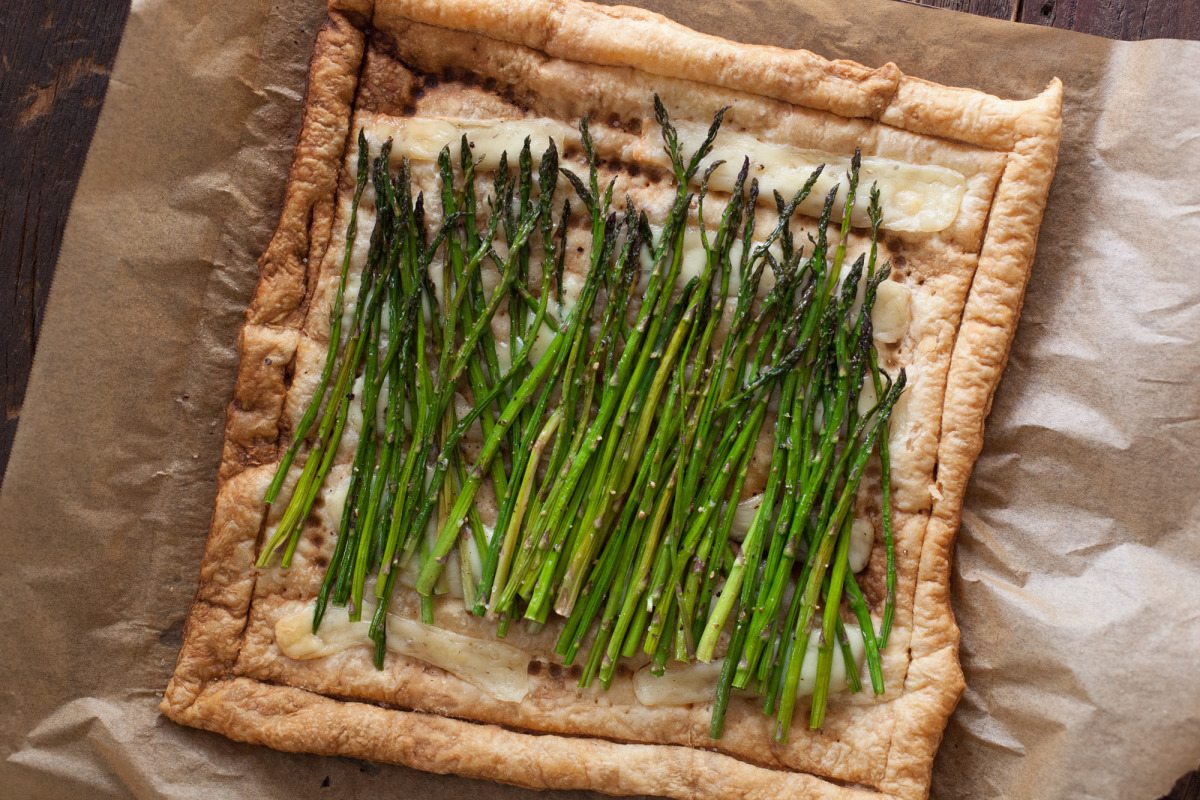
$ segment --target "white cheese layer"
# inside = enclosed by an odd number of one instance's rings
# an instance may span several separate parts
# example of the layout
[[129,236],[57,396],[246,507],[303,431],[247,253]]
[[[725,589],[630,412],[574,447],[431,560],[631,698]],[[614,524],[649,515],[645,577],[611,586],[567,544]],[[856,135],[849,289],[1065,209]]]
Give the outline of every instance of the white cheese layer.
[[[836,209],[840,208],[846,197],[851,159],[846,156],[763,141],[749,134],[724,131],[718,134],[710,154],[702,163],[699,175],[713,162],[725,161],[710,177],[710,188],[730,192],[745,161],[749,157],[748,180],[758,178],[762,201],[773,204],[773,191],[778,191],[787,200],[791,200],[820,164],[825,166],[809,195],[799,206],[800,212],[815,216],[820,213],[826,196],[835,184],[841,185]],[[954,222],[967,187],[965,176],[943,166],[910,164],[887,158],[864,156],[861,160],[853,223],[861,227],[869,224],[867,209],[870,186],[878,184],[883,212],[882,228],[911,232],[935,232],[946,229]],[[692,123],[681,123],[677,125],[684,152],[694,152],[703,141],[708,128]]]
[[[507,643],[473,638],[391,614],[387,614],[387,649],[425,662],[452,674],[502,702],[520,703],[528,692],[530,654]],[[374,646],[368,635],[373,608],[364,605],[363,621],[351,622],[345,608],[331,608],[326,611],[317,634],[312,634],[313,608],[311,603],[304,610],[280,619],[275,626],[276,641],[283,653],[293,659],[312,659],[331,655],[352,647],[367,645]]]
[[872,309],[872,325],[876,341],[890,344],[898,342],[903,338],[908,329],[911,317],[911,290],[903,284],[887,279],[879,284],[876,302]]
[[735,510],[730,531],[731,538],[740,543],[744,540],[764,500],[764,496],[760,493],[741,501],[737,506]]
[[[561,147],[579,137],[574,128],[554,119],[480,120],[396,118],[377,121],[370,130],[373,152],[387,138],[393,139],[391,158],[433,162],[447,146],[453,163],[459,163],[462,139],[465,135],[482,170],[496,170],[503,152],[514,166],[527,136],[535,164],[552,137]],[[815,217],[820,211],[826,195],[835,183],[842,184],[841,199],[845,199],[850,157],[762,140],[745,133],[721,131],[697,175],[697,184],[709,163],[725,161],[709,178],[712,190],[731,192],[746,157],[750,160],[749,178],[758,178],[762,203],[773,205],[773,190],[788,199],[794,196],[818,165],[826,166],[807,199],[800,206],[801,212]],[[968,184],[962,174],[943,166],[911,164],[887,158],[863,156],[854,224],[867,225],[867,202],[870,185],[877,182],[881,197],[884,228],[898,231],[935,232],[949,228],[957,215]],[[639,140],[621,153],[623,159],[669,167],[657,128],[648,125]],[[708,127],[682,121],[676,125],[684,153],[693,153],[702,141]]]
[[[708,663],[673,664],[668,666],[661,677],[652,674],[648,665],[637,671],[633,677],[635,695],[643,705],[650,706],[712,702],[724,660],[719,659]],[[819,635],[809,637],[798,688],[798,696],[811,695],[815,689],[818,654]],[[830,678],[830,691],[844,691],[848,685],[844,661],[839,648],[835,649]],[[846,630],[856,667],[861,671],[865,650],[860,629],[855,626],[846,625]]]
[[716,687],[725,660],[719,659],[708,663],[700,662],[685,664],[679,663],[668,665],[662,676],[655,676],[650,672],[651,666],[647,665],[636,672],[633,679],[635,694],[639,702],[646,706],[671,705],[714,701]]
[[874,543],[875,537],[874,524],[867,518],[854,518],[851,529],[848,556],[848,561],[851,572],[856,573],[860,572],[867,566]]
[[[530,654],[509,644],[470,637],[393,614],[388,614],[387,650],[417,659],[446,671],[502,702],[519,703],[528,695]],[[313,607],[311,603],[301,611],[281,618],[275,625],[276,642],[286,657],[303,660],[325,657],[353,647],[374,646],[368,635],[373,608],[365,605],[362,621],[351,622],[346,608],[331,608],[327,610],[317,634],[312,633]],[[638,701],[647,706],[683,705],[712,701],[724,660],[716,660],[709,663],[671,664],[660,678],[652,674],[648,665],[634,673],[633,686]],[[809,641],[798,690],[800,696],[810,695],[815,688],[818,636],[812,636]],[[839,650],[833,658],[830,691],[841,691],[847,687],[845,666]],[[861,669],[865,653],[860,630],[854,626],[847,626],[847,633],[856,666]]]

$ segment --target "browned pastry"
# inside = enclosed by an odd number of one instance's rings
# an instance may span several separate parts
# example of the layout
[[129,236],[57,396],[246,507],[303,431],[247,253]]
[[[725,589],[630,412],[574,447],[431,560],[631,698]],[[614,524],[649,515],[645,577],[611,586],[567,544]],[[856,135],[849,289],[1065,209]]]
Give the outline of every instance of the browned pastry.
[[[179,662],[161,708],[172,720],[284,750],[351,756],[527,786],[677,797],[926,797],[934,754],[963,686],[949,590],[952,548],[967,479],[982,445],[983,427],[1015,330],[1057,153],[1062,92],[1057,80],[1037,98],[1018,102],[904,76],[893,63],[877,69],[797,51],[740,44],[693,32],[659,16],[630,7],[604,8],[573,0],[333,0],[311,64],[304,117],[278,229],[260,263],[261,278],[239,340],[240,370],[228,421],[215,516]],[[286,657],[277,643],[277,623],[302,609],[316,594],[339,524],[320,506],[311,516],[290,569],[254,567],[270,518],[262,497],[299,418],[311,399],[330,334],[330,300],[341,269],[359,129],[390,130],[425,119],[558,120],[568,132],[581,115],[592,118],[594,137],[623,193],[652,210],[664,194],[652,167],[626,169],[646,156],[641,129],[653,125],[656,92],[680,125],[709,123],[716,108],[730,106],[723,132],[847,158],[859,146],[864,156],[948,169],[962,178],[956,211],[945,224],[894,226],[881,243],[907,299],[907,325],[878,347],[885,363],[906,368],[910,386],[892,418],[890,439],[898,585],[895,629],[883,659],[886,693],[833,696],[821,730],[796,725],[786,745],[772,740],[772,723],[751,699],[731,701],[724,738],[707,739],[710,704],[642,705],[625,669],[609,691],[576,688],[575,674],[553,655],[553,638],[514,630],[506,641],[528,656],[528,687],[517,703],[420,659],[393,653],[382,671],[374,669],[368,647],[352,647],[308,661]],[[491,638],[491,625],[442,600],[437,624],[471,637]],[[874,606],[882,595],[883,555],[876,545],[861,581]]]

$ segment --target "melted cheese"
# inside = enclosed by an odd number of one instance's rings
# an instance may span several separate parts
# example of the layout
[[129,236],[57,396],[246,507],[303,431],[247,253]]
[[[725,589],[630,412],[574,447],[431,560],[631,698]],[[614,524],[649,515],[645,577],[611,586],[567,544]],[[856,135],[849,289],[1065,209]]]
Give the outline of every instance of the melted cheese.
[[319,512],[323,517],[324,524],[332,531],[339,531],[347,500],[352,466],[352,464],[339,464],[332,467],[320,492],[323,501],[323,505]]
[[[716,685],[723,665],[723,658],[708,663],[670,664],[661,676],[654,676],[648,665],[637,671],[633,679],[635,695],[643,705],[652,706],[713,702]],[[798,697],[810,695],[815,691],[819,636],[814,635],[809,638],[797,692]],[[839,649],[834,654],[830,678],[830,691],[843,691],[848,687],[845,665]],[[857,627],[847,625],[846,630],[856,667],[861,671],[865,653],[861,632]]]
[[[392,157],[432,162],[447,145],[456,164],[463,134],[468,136],[481,170],[495,170],[504,151],[513,163],[528,135],[535,163],[552,138],[559,142],[578,142],[575,129],[553,120],[463,120],[397,119],[379,123],[371,129],[373,155],[384,138],[393,138]],[[521,702],[528,693],[530,654],[506,643],[474,638],[389,613],[387,649],[441,668],[502,702]],[[872,182],[879,182],[886,229],[934,232],[952,225],[967,186],[964,177],[948,168],[864,157],[856,224],[865,224],[866,193]],[[705,164],[724,159],[709,179],[712,189],[731,191],[744,157],[751,157],[751,176],[759,178],[761,197],[771,202],[773,189],[790,198],[820,163],[827,166],[801,211],[816,216],[827,191],[846,176],[849,158],[763,141],[744,133],[722,132]],[[373,608],[364,607],[364,621],[351,622],[345,608],[328,610],[316,635],[312,633],[312,605],[276,622],[276,640],[284,654],[293,659],[315,659],[360,646],[373,646],[367,633]],[[648,706],[711,702],[723,661],[670,666],[661,678],[650,674],[648,666],[635,673],[632,684],[639,701]],[[883,282],[873,317],[876,339],[887,343],[900,340],[908,326],[910,290],[894,281]],[[343,339],[348,335],[370,239],[375,216],[370,186],[358,213],[358,236],[353,249],[343,308]],[[706,261],[699,232],[691,229],[685,235],[681,283],[702,273]],[[323,490],[327,515],[333,521],[340,520],[350,477],[347,470]],[[622,154],[626,159],[666,166],[661,146],[656,136],[648,136]],[[815,688],[818,636],[809,640],[798,695],[809,695]],[[856,521],[852,533],[851,566],[857,572],[875,537]],[[735,515],[734,533],[743,535],[761,500],[760,495],[741,503]],[[584,279],[570,271],[564,278],[563,311],[573,308]],[[678,127],[685,151],[693,150],[703,135],[704,127],[681,122]],[[830,690],[844,690],[847,684],[841,655],[834,658]],[[530,358],[536,362],[554,334],[546,325],[539,331]],[[850,644],[856,663],[861,666],[864,653],[860,631],[848,626]],[[441,301],[441,257],[430,265],[431,278]],[[361,409],[353,403],[347,433],[361,429]],[[416,564],[415,558],[401,576],[401,584],[412,585]],[[470,556],[475,573],[480,571],[479,555],[472,542]],[[343,448],[351,445],[356,436],[343,437]],[[355,387],[356,396],[362,392],[361,377]],[[731,257],[740,258],[740,241]],[[736,275],[729,292],[736,294]]]
[[[377,216],[373,201],[374,192],[369,183],[357,211],[356,220],[357,231],[351,252],[351,259],[346,281],[343,298],[341,331],[340,335],[343,345],[352,333],[354,313],[361,287],[361,277],[369,255],[371,235]],[[332,306],[338,282],[334,281],[330,286],[329,301]],[[349,204],[347,200],[346,213],[349,214]]]
[[[387,650],[408,656],[445,670],[501,702],[520,703],[528,692],[530,654],[506,643],[470,637],[388,613],[387,618]],[[275,626],[276,641],[283,653],[293,659],[313,659],[331,655],[353,647],[374,645],[367,635],[374,608],[364,606],[363,621],[351,622],[344,608],[330,608],[324,616],[317,634],[312,633],[313,609],[311,604],[302,611],[280,619]]]
[[723,664],[723,659],[706,663],[672,664],[667,667],[662,676],[655,676],[650,671],[650,664],[635,672],[633,680],[635,694],[639,702],[646,706],[671,705],[710,702],[714,699],[715,691]]
[[851,527],[848,554],[848,561],[850,569],[853,573],[858,573],[866,567],[873,547],[875,536],[874,526],[870,520],[865,518],[855,518]]
[[[702,163],[700,173],[717,160],[726,162],[712,173],[709,184],[712,189],[731,192],[746,158],[750,160],[748,178],[758,178],[761,198],[773,203],[773,191],[777,191],[789,201],[805,183],[817,166],[824,164],[825,168],[799,209],[812,216],[819,214],[826,195],[835,184],[841,184],[837,208],[845,201],[851,158],[834,154],[763,141],[746,133],[722,131],[718,136],[709,155]],[[871,184],[878,183],[884,215],[883,227],[892,230],[915,232],[934,232],[943,230],[953,223],[966,191],[966,180],[959,172],[936,165],[914,165],[886,158],[866,156],[861,159],[859,187],[853,221],[858,226],[868,225],[867,206]],[[677,126],[684,152],[693,152],[702,142],[708,127],[680,122]]]
[[[681,287],[693,278],[698,278],[702,275],[707,264],[708,254],[704,247],[704,241],[698,228],[689,226],[685,231],[682,244],[682,255],[677,287]],[[744,247],[742,240],[738,239],[733,242],[730,248],[729,261],[734,266],[729,277],[727,297],[737,297],[741,285],[740,264]],[[758,296],[765,297],[775,285],[776,281],[773,271],[767,268],[762,274],[758,287]],[[641,262],[644,274],[648,272],[654,267],[647,248],[642,251]],[[767,250],[779,261],[783,260],[781,244],[775,242]],[[650,228],[657,244],[662,234],[663,227],[650,223]],[[714,243],[715,231],[707,231],[710,247]],[[645,283],[640,287],[644,292],[649,280],[644,276]],[[761,240],[754,240],[755,245],[761,244]],[[717,282],[714,278],[714,290]]]
[[[448,147],[453,164],[459,162],[462,139],[465,135],[482,170],[496,170],[504,152],[512,165],[528,136],[535,164],[552,138],[561,144],[578,141],[576,129],[556,120],[537,118],[505,120],[399,119],[378,120],[371,131],[373,151],[387,138],[393,138],[392,159],[406,157],[415,161],[435,161],[442,150]],[[758,178],[762,203],[773,204],[773,190],[790,199],[804,184],[818,164],[826,167],[799,210],[813,217],[820,212],[826,194],[835,183],[842,183],[841,198],[845,199],[850,157],[765,141],[745,133],[722,131],[696,177],[698,183],[708,163],[724,161],[710,176],[711,189],[730,192],[745,158],[750,158],[750,178]],[[869,188],[877,182],[884,212],[883,228],[899,231],[934,232],[950,227],[957,215],[967,186],[964,175],[942,166],[910,164],[892,159],[868,156],[862,159],[859,193],[854,222],[861,227],[867,224],[866,208]],[[669,165],[655,126],[646,126],[646,132],[620,154],[623,159],[665,167]],[[708,127],[682,121],[676,125],[684,152],[693,152],[701,142]]]
[[874,386],[874,382],[871,376],[867,375],[863,380],[857,402],[857,411],[860,417],[865,417],[874,410],[878,403],[878,397]]
[[[442,571],[447,581],[448,596],[460,599],[465,598],[460,561],[460,551],[456,549],[449,554],[446,568]],[[466,545],[469,564],[472,575],[477,579],[482,573],[483,563],[481,554],[473,536],[467,536]],[[494,528],[485,524],[483,528],[485,537],[490,541]],[[415,587],[417,575],[415,571],[411,576],[411,587]],[[415,565],[417,559],[410,559],[409,567]],[[405,577],[402,572],[401,581],[405,584]],[[475,599],[473,594],[471,600]]]
[[740,542],[744,540],[762,504],[764,496],[760,493],[741,501],[735,509],[730,531],[730,535],[733,540]]
[[[530,350],[527,360],[527,364],[536,364],[546,354],[556,334],[548,326],[543,324],[540,328]],[[566,285],[564,280],[564,291]]]
[[872,325],[876,342],[895,343],[902,339],[908,328],[910,320],[911,290],[901,283],[887,279],[879,285],[875,304],[871,311]]

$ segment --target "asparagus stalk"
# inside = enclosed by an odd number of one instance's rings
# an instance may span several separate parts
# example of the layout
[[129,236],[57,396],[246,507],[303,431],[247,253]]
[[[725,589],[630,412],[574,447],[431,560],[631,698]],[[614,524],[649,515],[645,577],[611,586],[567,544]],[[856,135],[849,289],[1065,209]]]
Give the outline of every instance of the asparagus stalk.
[[[663,105],[655,97],[655,111],[677,189],[660,236],[652,237],[647,217],[626,197],[624,217],[611,211],[613,183],[603,186],[586,119],[579,123],[589,174],[560,168],[554,143],[539,162],[536,192],[528,139],[511,170],[504,154],[481,231],[471,145],[464,137],[458,184],[448,149],[437,159],[443,222],[431,243],[407,162],[391,178],[386,143],[372,173],[378,214],[349,338],[341,345],[341,308],[355,229],[352,215],[326,362],[317,392],[272,483],[275,494],[311,425],[321,422],[291,500],[259,561],[283,547],[285,565],[334,458],[353,400],[362,405],[363,423],[338,540],[319,594],[314,631],[331,598],[361,615],[366,582],[375,571],[376,606],[370,629],[380,666],[385,652],[386,612],[399,573],[416,554],[423,620],[430,620],[449,555],[457,551],[469,607],[498,621],[500,636],[517,617],[538,631],[555,611],[567,620],[556,648],[570,664],[594,630],[580,683],[611,684],[619,659],[643,649],[660,673],[669,658],[711,660],[732,622],[709,735],[720,737],[733,688],[760,690],[780,740],[786,740],[809,637],[818,635],[817,680],[810,725],[822,725],[833,657],[844,659],[852,692],[862,688],[840,609],[845,601],[861,626],[872,687],[883,692],[881,656],[895,612],[895,557],[889,510],[887,421],[905,382],[880,370],[871,339],[870,308],[888,267],[876,268],[880,206],[877,188],[870,191],[871,250],[840,280],[859,180],[855,154],[836,243],[828,233],[840,188],[827,194],[809,257],[795,243],[790,220],[821,174],[818,169],[794,199],[774,196],[780,221],[756,242],[758,186],[744,166],[715,231],[700,230],[706,260],[699,276],[678,287],[692,205],[702,220],[711,163],[694,194],[689,190],[720,129],[722,110],[698,151],[685,156]],[[883,464],[884,540],[888,556],[888,592],[879,636],[847,559],[850,523],[861,477],[877,447]],[[558,175],[564,176],[588,211],[591,234],[583,290],[569,309],[562,293],[569,203],[555,222],[552,203]],[[750,459],[774,398],[780,403],[771,463],[761,503],[739,548],[729,538]],[[474,500],[489,479],[500,505],[497,525],[487,541]],[[501,370],[491,320],[505,306],[509,315],[509,369]],[[460,448],[467,429],[478,420],[484,444],[472,463]],[[876,389],[877,407],[859,418],[856,397],[865,380]],[[360,134],[359,181],[352,206],[356,210],[368,176],[365,138]],[[480,272],[487,261],[498,266],[500,285],[487,294]],[[528,283],[538,235],[542,260],[540,292]],[[428,271],[435,252],[445,252],[441,285],[434,288]],[[645,291],[637,292],[641,255],[648,247],[652,265]],[[460,389],[475,404],[461,419],[450,401]],[[483,568],[477,575],[468,558],[468,538],[482,550]],[[544,324],[553,332],[543,354],[530,358]],[[762,299],[757,289],[768,268],[775,274],[775,288]],[[853,302],[864,271],[867,288],[861,310]],[[726,300],[736,270],[739,285],[730,315]],[[503,257],[491,244],[497,235],[506,240]],[[730,331],[717,345],[717,331],[727,319]],[[425,533],[436,512],[436,536]],[[636,316],[626,311],[640,293]]]
[[335,366],[341,338],[342,313],[346,283],[357,230],[358,207],[367,182],[369,159],[369,150],[364,130],[360,129],[358,136],[358,150],[356,186],[352,199],[345,237],[345,246],[340,276],[334,302],[330,314],[330,325],[329,344],[325,362],[312,399],[296,428],[292,443],[285,452],[263,500],[269,505],[274,503],[289,469],[318,413]]

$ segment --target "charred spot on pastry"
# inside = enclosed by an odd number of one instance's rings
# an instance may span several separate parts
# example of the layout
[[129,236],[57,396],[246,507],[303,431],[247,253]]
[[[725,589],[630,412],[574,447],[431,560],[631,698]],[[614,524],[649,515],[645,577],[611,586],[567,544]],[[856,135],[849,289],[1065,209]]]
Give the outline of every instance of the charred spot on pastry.
[[517,87],[510,85],[506,85],[496,93],[506,102],[521,109],[526,112],[530,110],[531,100],[528,94],[518,94]]
[[541,673],[543,665],[541,661],[534,659],[529,662],[527,669],[528,675],[534,676]]
[[549,673],[551,677],[556,678],[560,678],[563,673],[563,668],[560,664],[551,662],[549,666]]

